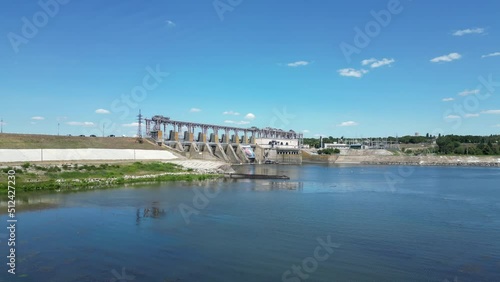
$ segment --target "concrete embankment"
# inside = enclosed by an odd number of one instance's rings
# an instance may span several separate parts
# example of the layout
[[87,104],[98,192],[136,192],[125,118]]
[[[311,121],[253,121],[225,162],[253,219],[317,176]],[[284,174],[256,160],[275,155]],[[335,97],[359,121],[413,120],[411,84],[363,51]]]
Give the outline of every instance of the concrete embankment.
[[150,150],[128,149],[0,149],[0,163],[27,162],[46,162],[69,161],[86,161],[107,160],[111,161],[136,160],[171,160],[178,159],[175,155],[168,151],[164,150]]
[[335,163],[338,164],[357,164],[380,165],[410,165],[433,166],[491,166],[500,167],[500,157],[478,156],[376,156],[372,155],[370,156],[340,156]]
[[337,155],[316,155],[311,153],[311,152],[304,150],[302,150],[302,162],[305,163],[328,163],[330,164],[335,163],[339,156]]
[[395,155],[394,153],[386,150],[351,150],[343,151],[339,154],[333,155],[319,155],[315,154],[310,150],[302,150],[302,152],[304,163],[346,164],[385,165],[400,165],[455,166],[491,166],[500,167],[500,156],[440,156],[436,155],[418,156]]
[[224,162],[219,161],[201,160],[184,159],[182,160],[173,160],[166,162],[176,164],[188,169],[192,169],[200,173],[233,173],[235,172],[229,164]]

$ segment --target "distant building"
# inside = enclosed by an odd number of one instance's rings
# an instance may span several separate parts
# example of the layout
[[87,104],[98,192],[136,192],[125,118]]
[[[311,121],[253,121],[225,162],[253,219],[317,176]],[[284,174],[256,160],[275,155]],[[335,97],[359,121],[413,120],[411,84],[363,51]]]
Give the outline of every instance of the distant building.
[[361,149],[365,149],[365,146],[361,144],[352,144],[348,147],[351,149],[359,149],[357,150]]
[[336,142],[332,143],[324,143],[322,148],[325,149],[331,148],[334,149],[349,149],[349,145],[347,144],[340,144]]
[[298,139],[268,138],[256,138],[256,144],[260,145],[261,146],[268,146],[273,148],[278,147],[282,147],[287,148],[285,147],[294,148],[298,148],[300,140]]
[[330,149],[328,148],[335,149],[343,150],[354,149],[369,149],[369,146],[364,145],[359,143],[352,144],[348,144],[340,143],[341,144],[334,142],[336,143],[327,143],[323,144],[323,149]]

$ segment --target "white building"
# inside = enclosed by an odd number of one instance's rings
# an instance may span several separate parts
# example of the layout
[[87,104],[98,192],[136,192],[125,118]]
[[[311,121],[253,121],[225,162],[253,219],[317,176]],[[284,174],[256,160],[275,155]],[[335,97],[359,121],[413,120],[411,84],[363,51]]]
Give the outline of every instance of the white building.
[[298,148],[299,144],[299,139],[290,139],[270,138],[256,138],[256,144],[257,144],[264,147],[271,147],[290,148]]
[[324,143],[323,145],[323,149],[329,149],[327,148],[336,149],[349,149],[350,147],[350,145],[346,144],[340,144],[336,142],[332,143]]

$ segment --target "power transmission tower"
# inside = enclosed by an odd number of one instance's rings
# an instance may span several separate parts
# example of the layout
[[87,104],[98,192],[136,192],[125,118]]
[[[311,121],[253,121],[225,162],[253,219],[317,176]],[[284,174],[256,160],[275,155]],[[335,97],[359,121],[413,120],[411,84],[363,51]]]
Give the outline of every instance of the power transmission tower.
[[139,110],[139,115],[137,116],[138,118],[138,132],[137,134],[138,138],[142,138],[143,137],[142,134],[142,125],[143,115],[141,114],[141,110]]

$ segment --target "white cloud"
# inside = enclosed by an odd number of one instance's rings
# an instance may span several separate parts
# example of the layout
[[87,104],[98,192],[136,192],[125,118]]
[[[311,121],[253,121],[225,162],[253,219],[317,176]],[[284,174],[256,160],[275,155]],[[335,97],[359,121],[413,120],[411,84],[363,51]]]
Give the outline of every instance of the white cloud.
[[192,113],[198,112],[201,112],[201,109],[197,108],[192,108],[188,111]]
[[0,125],[7,125],[7,123],[5,122],[0,121]]
[[255,119],[255,115],[252,113],[248,113],[245,117],[246,120],[254,120]]
[[126,124],[122,124],[123,127],[138,127],[139,123],[137,122],[131,122],[133,123]]
[[451,62],[451,61],[460,59],[462,56],[458,53],[450,53],[450,54],[437,57],[430,60],[430,61],[434,63],[443,62]]
[[32,121],[31,123],[30,121],[30,124],[35,125],[38,123]]
[[223,112],[223,115],[234,115],[236,116],[241,114],[239,112],[235,112],[231,110],[232,111],[227,111]]
[[444,118],[446,119],[460,119],[460,116],[456,115],[449,115]]
[[494,125],[493,127],[500,127],[500,124],[496,124],[498,125]]
[[43,120],[46,118],[39,116],[35,116],[30,119],[35,120],[41,121],[39,120]]
[[338,126],[345,127],[352,126],[356,126],[360,123],[358,123],[354,121],[347,121],[343,122],[337,125]]
[[458,30],[453,33],[454,36],[461,36],[469,34],[481,34],[485,32],[484,28],[475,28],[471,29],[468,29]]
[[71,121],[73,122],[68,122],[65,124],[73,126],[78,126],[91,127],[95,125],[93,122],[79,122]]
[[458,95],[461,96],[476,95],[480,93],[480,90],[476,89],[474,90],[465,90],[459,93]]
[[341,76],[350,77],[354,77],[359,78],[363,76],[364,74],[368,73],[368,71],[363,69],[359,70],[358,70],[351,68],[346,68],[338,70],[338,72]]
[[251,122],[247,121],[237,121],[229,120],[225,120],[224,123],[232,124],[241,125],[248,124]]
[[480,56],[483,58],[489,57],[500,56],[500,52],[493,52],[495,53],[492,53],[485,55]]
[[110,111],[105,109],[98,109],[94,111],[96,112],[94,113],[101,114],[110,114]]
[[298,61],[296,62],[288,63],[287,66],[292,67],[306,66],[311,63],[308,62],[306,61]]
[[367,65],[369,64],[371,68],[377,68],[385,65],[389,65],[395,62],[395,60],[393,59],[383,58],[382,60],[378,60],[374,58],[370,58],[372,59],[364,60],[362,61],[362,65]]
[[479,117],[481,115],[477,113],[475,114],[465,114],[464,117],[467,118]]
[[303,133],[309,133],[310,131],[306,129],[307,130],[303,130]]
[[362,65],[365,66],[373,63],[377,61],[377,59],[373,58],[369,58],[371,59],[366,59],[361,62]]
[[485,111],[480,112],[483,114],[500,114],[500,110],[487,110]]
[[167,27],[172,28],[176,27],[176,25],[173,21],[169,20],[166,21]]
[[456,99],[449,97],[451,98],[443,98],[442,101],[445,102],[449,102],[454,100]]

